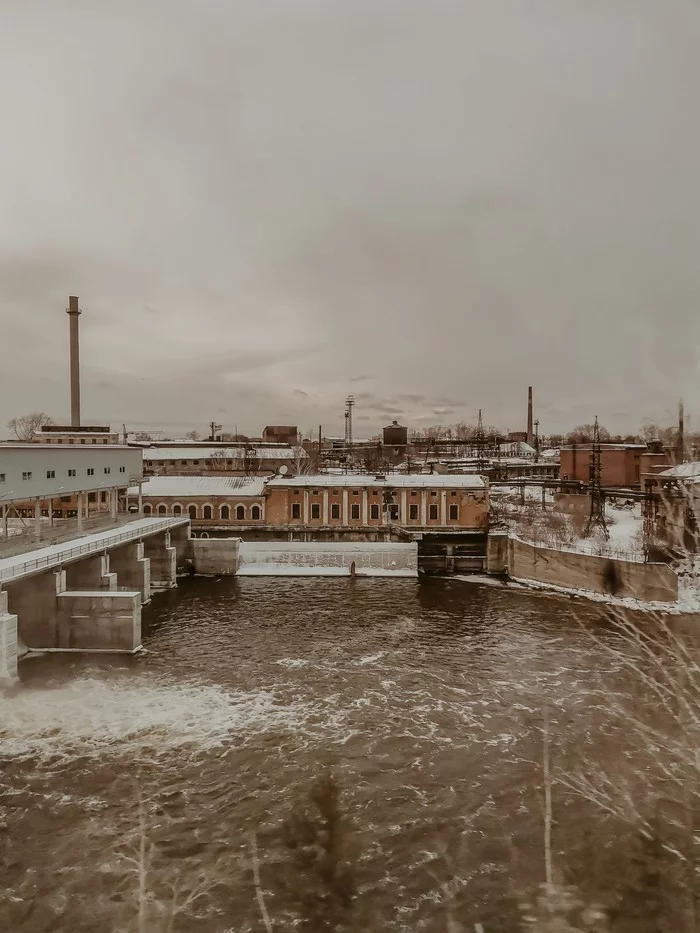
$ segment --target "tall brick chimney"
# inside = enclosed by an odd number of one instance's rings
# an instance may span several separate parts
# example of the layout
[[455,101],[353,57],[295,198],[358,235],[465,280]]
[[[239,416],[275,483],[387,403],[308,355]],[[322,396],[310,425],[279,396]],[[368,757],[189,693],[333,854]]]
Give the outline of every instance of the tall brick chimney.
[[70,296],[67,312],[70,319],[70,383],[71,405],[71,427],[76,428],[80,427],[81,422],[80,399],[79,322],[78,318],[81,312],[78,306],[78,297]]
[[527,426],[527,442],[530,446],[534,446],[533,415],[533,390],[531,386],[528,389],[528,403]]

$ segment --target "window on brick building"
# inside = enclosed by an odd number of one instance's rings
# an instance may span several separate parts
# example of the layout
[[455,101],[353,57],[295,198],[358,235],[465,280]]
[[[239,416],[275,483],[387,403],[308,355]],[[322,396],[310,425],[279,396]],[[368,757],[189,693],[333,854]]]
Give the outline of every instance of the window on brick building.
[[438,520],[438,506],[435,504],[429,504],[429,520]]
[[188,506],[188,514],[191,520],[195,520],[197,517],[197,505],[192,504]]
[[398,521],[400,513],[399,510],[399,506],[396,504],[391,504],[389,507],[389,516],[392,521]]
[[236,507],[236,520],[241,521],[245,520],[245,508],[242,504]]
[[370,515],[371,519],[375,520],[379,520],[379,504],[371,504],[370,509]]
[[203,511],[203,517],[206,521],[212,519],[213,513],[212,507],[209,505],[205,505]]
[[261,516],[261,510],[259,506],[253,505],[251,512],[251,516],[253,520],[260,520]]
[[220,511],[220,516],[223,521],[227,521],[230,520],[230,507],[227,505],[222,505]]
[[313,503],[311,506],[311,518],[316,520],[320,518],[320,505],[317,503]]
[[158,507],[158,514],[162,516],[166,515],[167,513],[167,508],[165,504],[160,504]]
[[173,506],[173,515],[178,516],[182,515],[182,507],[180,504],[176,504],[174,505]]
[[331,519],[340,519],[341,515],[340,514],[340,505],[336,503],[331,505]]
[[409,516],[410,520],[417,520],[419,517],[419,508],[417,504],[411,504],[409,507]]
[[292,519],[301,519],[301,507],[300,503],[292,503]]
[[356,503],[351,505],[351,520],[360,520],[360,505]]
[[455,504],[451,504],[449,507],[449,516],[450,520],[455,521],[459,521],[459,506]]
[[143,507],[143,511],[144,515],[151,515],[152,511],[152,508],[150,504],[145,504]]

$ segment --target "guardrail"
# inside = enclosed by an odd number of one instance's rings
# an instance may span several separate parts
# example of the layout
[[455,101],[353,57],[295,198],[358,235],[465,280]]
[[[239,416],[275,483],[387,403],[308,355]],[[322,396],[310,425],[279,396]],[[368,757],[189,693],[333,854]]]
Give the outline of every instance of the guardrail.
[[58,566],[77,557],[101,551],[107,547],[111,547],[124,541],[134,540],[144,536],[171,528],[189,521],[189,518],[181,519],[170,517],[171,518],[148,520],[151,524],[126,532],[122,532],[116,535],[105,534],[100,540],[93,541],[65,550],[59,550],[54,554],[16,564],[4,570],[0,569],[0,583],[22,576],[27,573],[47,567]]

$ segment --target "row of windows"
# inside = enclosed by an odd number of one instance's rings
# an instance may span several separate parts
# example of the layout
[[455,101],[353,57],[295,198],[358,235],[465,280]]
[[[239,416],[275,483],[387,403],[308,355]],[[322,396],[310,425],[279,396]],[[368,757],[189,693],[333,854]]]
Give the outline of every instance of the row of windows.
[[[33,471],[24,471],[22,474],[23,481],[31,481],[33,476]],[[46,479],[56,479],[56,470],[46,470]],[[68,477],[77,477],[77,469],[69,468],[67,472]],[[95,472],[94,468],[87,468],[86,473],[89,476],[93,476]],[[111,472],[111,467],[104,467],[103,471],[105,475],[109,475]],[[119,466],[119,473],[125,473],[127,469],[123,466]],[[0,474],[0,482],[5,482],[5,473]]]
[[[160,515],[168,515],[168,507],[164,504],[159,504],[154,511],[153,507],[149,504],[144,504],[143,510],[145,515],[156,514]],[[219,507],[219,518],[224,521],[231,521],[231,509],[227,504]],[[254,504],[250,509],[250,519],[258,522],[262,517],[262,510],[260,506]],[[210,505],[203,505],[201,519],[208,520],[214,519],[214,508]],[[244,521],[246,517],[246,506],[238,505],[235,509],[235,517],[237,521]],[[195,520],[199,517],[199,506],[191,504],[186,508],[190,519]],[[171,515],[178,516],[183,514],[183,506],[177,503],[172,505]]]
[[[52,443],[63,444],[64,442],[63,438],[47,438],[45,443]],[[91,444],[95,445],[99,443],[103,444],[107,444],[110,442],[106,439],[99,440],[94,437],[91,441]],[[71,438],[67,440],[67,443],[72,444],[76,444],[76,439]],[[79,439],[79,443],[83,445],[87,443],[86,439]]]
[[[398,505],[392,503],[388,508],[390,520],[398,522],[400,515],[400,510]],[[434,521],[439,520],[439,506],[431,503],[428,507],[428,519]],[[321,505],[314,502],[311,506],[311,520],[321,520]],[[451,504],[449,508],[449,521],[459,521],[459,505]],[[340,504],[332,504],[330,510],[330,518],[337,521],[341,518]],[[419,519],[419,506],[412,503],[409,507],[409,520],[415,521]],[[361,513],[359,504],[351,504],[350,513],[351,520],[360,520]],[[376,504],[370,504],[370,520],[378,520],[380,516],[380,506]],[[292,503],[292,519],[301,519],[301,503]]]
[[[375,497],[381,494],[376,490],[367,490],[368,494]],[[433,497],[437,497],[440,494],[435,490],[431,490],[426,494]],[[335,496],[341,495],[339,489],[333,489],[329,492]],[[312,489],[309,494],[316,496],[320,494],[319,489]],[[351,490],[350,492],[352,496],[360,496],[360,490]],[[409,493],[411,497],[418,497],[418,492],[414,490]],[[297,489],[293,491],[293,495],[297,496],[301,495],[301,491]],[[451,497],[456,497],[458,492],[452,491],[449,493]],[[384,493],[391,492],[387,489],[384,489]]]

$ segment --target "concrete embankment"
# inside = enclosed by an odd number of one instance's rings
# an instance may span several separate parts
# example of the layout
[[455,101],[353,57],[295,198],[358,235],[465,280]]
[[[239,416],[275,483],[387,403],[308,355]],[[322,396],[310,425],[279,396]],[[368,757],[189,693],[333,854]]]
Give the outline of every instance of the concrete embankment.
[[496,533],[489,536],[487,559],[488,573],[505,573],[513,580],[581,592],[587,591],[595,594],[644,602],[676,603],[678,597],[678,577],[668,564],[636,562],[564,550],[536,546],[509,535]]

